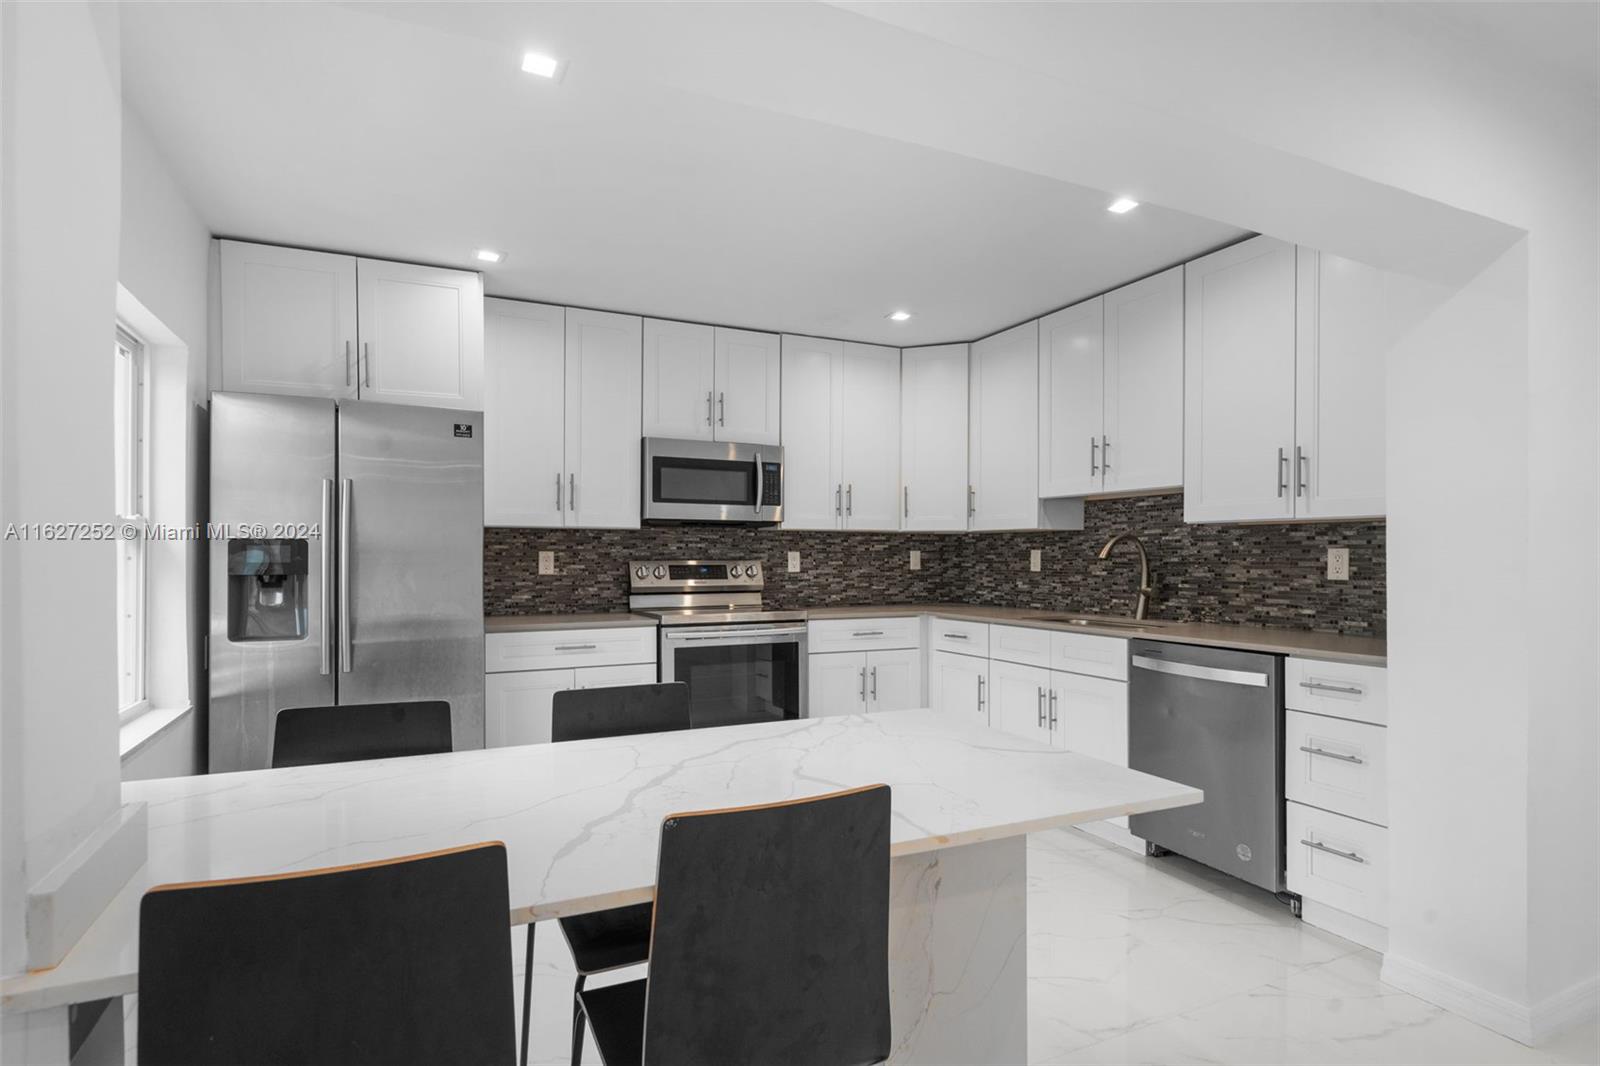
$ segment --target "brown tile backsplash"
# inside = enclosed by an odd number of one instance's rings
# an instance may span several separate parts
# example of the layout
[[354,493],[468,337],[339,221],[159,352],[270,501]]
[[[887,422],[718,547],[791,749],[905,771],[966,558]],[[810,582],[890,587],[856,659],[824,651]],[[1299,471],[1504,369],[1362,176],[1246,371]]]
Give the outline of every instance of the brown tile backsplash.
[[[647,558],[758,558],[767,569],[767,600],[779,607],[946,602],[1119,614],[1131,612],[1137,583],[1137,554],[1123,544],[1103,563],[1094,557],[1109,535],[1131,529],[1146,543],[1156,588],[1151,617],[1177,620],[1257,624],[1360,635],[1385,636],[1385,525],[1381,522],[1194,526],[1183,523],[1181,494],[1088,501],[1083,531],[944,534],[817,532],[713,526],[649,527],[639,530],[565,530],[490,528],[485,531],[485,612],[491,615],[622,610],[627,602],[627,562]],[[1327,547],[1350,549],[1350,581],[1330,582],[1324,577]],[[537,575],[537,553],[554,550],[557,574]],[[801,552],[802,572],[786,573],[788,551]],[[1042,550],[1042,571],[1029,572],[1028,557],[1034,547]],[[922,551],[922,570],[908,570],[909,550]]]

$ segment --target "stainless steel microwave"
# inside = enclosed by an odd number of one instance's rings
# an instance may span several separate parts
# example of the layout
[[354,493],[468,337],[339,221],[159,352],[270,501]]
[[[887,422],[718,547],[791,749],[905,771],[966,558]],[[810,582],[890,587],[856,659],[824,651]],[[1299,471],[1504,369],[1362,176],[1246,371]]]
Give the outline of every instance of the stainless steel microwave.
[[782,446],[644,437],[642,444],[642,477],[641,516],[645,522],[707,522],[753,524],[778,524],[782,518]]

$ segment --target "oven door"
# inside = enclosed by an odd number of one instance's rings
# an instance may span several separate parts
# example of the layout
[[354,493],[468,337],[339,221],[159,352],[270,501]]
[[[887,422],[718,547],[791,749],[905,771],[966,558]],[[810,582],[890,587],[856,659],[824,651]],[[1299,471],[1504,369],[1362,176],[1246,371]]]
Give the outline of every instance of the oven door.
[[662,628],[660,640],[661,681],[688,684],[692,728],[805,718],[807,693],[807,627],[801,625],[686,626]]
[[782,447],[719,442],[647,438],[643,439],[641,514],[646,521],[676,522],[691,521],[773,524],[782,520]]

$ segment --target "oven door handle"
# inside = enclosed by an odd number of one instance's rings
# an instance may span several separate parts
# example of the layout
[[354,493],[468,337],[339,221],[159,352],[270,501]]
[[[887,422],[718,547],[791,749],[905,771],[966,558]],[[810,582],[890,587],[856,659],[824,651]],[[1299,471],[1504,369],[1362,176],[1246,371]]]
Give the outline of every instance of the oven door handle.
[[725,644],[754,643],[768,643],[777,641],[769,638],[789,638],[806,635],[807,630],[804,625],[774,627],[701,629],[695,632],[680,633],[673,629],[665,629],[662,634],[662,640],[669,643],[706,642],[714,641]]

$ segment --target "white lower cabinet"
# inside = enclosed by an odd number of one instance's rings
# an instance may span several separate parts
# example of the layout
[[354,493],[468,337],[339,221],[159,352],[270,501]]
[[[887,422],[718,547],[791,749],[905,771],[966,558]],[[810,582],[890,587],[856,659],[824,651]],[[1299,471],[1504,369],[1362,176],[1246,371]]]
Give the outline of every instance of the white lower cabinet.
[[963,720],[988,725],[990,721],[988,684],[990,663],[987,658],[934,649],[929,655],[928,678],[928,703],[933,709],[959,717]]
[[656,667],[652,664],[496,673],[486,675],[486,747],[496,747],[550,742],[553,704],[556,693],[564,690],[655,683]]
[[1386,924],[1386,891],[1388,872],[1387,831],[1379,826],[1295,802],[1286,803],[1286,880],[1289,891],[1380,927]]
[[864,652],[836,652],[808,655],[808,716],[823,717],[866,712],[910,709],[923,705],[920,647]]
[[1048,744],[1051,740],[1048,705],[1051,678],[1048,669],[993,659],[990,665],[990,676],[993,692],[993,706],[990,719],[991,725],[1007,733]]
[[1285,715],[1285,791],[1286,799],[1336,812],[1384,827],[1388,824],[1387,799],[1386,729],[1379,726],[1290,710]]

